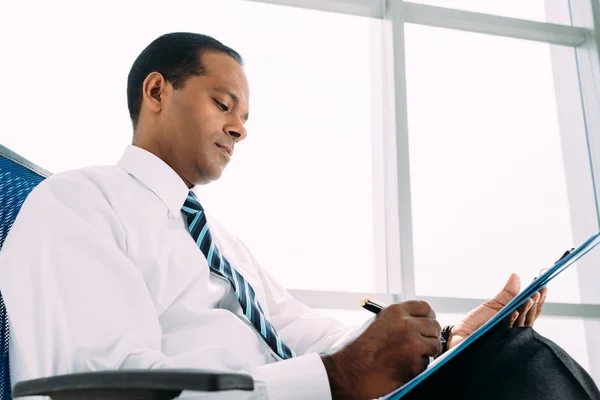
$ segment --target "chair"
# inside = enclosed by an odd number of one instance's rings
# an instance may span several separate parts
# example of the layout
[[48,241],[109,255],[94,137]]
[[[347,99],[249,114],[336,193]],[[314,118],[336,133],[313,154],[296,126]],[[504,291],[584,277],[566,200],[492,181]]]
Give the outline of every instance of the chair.
[[[239,390],[250,391],[254,389],[253,379],[250,375],[231,373],[216,373],[197,370],[124,370],[91,372],[57,376],[25,381],[17,383],[12,394],[11,387],[9,356],[9,327],[6,309],[0,292],[0,400],[10,400],[14,397],[29,396],[48,396],[55,400],[85,399],[92,400],[117,399],[121,400],[144,399],[167,400],[179,396],[182,390],[209,391]],[[27,196],[41,181],[50,176],[49,172],[37,166],[0,144],[0,251],[18,213]]]

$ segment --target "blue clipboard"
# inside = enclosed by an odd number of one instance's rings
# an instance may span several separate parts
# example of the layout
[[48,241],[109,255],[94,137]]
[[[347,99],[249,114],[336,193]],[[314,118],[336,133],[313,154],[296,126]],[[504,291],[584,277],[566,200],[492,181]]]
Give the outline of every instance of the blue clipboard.
[[567,268],[594,248],[600,244],[600,232],[591,237],[572,252],[560,260],[537,278],[499,311],[498,313],[473,333],[457,346],[449,350],[430,364],[426,370],[399,388],[385,396],[381,397],[380,400],[395,400],[400,399],[441,367],[474,342],[480,337],[506,318],[528,299],[545,286],[550,281]]

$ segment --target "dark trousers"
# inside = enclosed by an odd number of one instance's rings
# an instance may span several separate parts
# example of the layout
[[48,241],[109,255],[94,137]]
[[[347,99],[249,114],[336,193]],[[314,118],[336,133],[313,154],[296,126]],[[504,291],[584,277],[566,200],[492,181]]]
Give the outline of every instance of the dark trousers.
[[488,333],[443,366],[402,399],[409,400],[449,399],[472,400],[545,400],[552,399],[585,400],[589,399],[600,400],[600,392],[588,373],[559,346],[540,335],[531,328],[514,328],[494,331]]

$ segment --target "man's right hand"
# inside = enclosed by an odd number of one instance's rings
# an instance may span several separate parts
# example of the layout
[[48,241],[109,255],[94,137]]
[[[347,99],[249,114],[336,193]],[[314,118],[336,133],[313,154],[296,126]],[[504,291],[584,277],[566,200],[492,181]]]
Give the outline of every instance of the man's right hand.
[[373,323],[355,340],[336,353],[322,356],[323,362],[327,371],[333,399],[369,399],[376,398],[391,392],[427,368],[430,356],[437,356],[441,352],[440,335],[441,328],[432,309],[427,303],[420,301],[408,301],[391,305],[380,312]]

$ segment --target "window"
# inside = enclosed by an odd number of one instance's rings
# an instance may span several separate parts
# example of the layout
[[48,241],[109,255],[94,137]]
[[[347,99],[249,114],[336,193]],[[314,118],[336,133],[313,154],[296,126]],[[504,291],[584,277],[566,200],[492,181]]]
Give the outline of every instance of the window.
[[[457,9],[495,15],[536,21],[560,23],[561,24],[570,25],[569,18],[569,9],[568,0],[550,0],[552,5],[558,12],[549,18],[548,13],[547,6],[549,2],[546,0],[529,0],[525,1],[515,0],[414,0],[411,2],[441,7]],[[560,21],[556,19],[556,15],[561,15]]]
[[6,94],[1,101],[3,144],[53,172],[95,164],[115,163],[132,137],[125,99],[127,71],[140,51],[155,38],[169,31],[193,31],[212,35],[243,54],[251,89],[251,114],[248,139],[236,148],[236,155],[221,181],[197,190],[206,208],[245,242],[264,267],[288,287],[336,290],[374,290],[372,207],[373,188],[371,146],[372,125],[371,106],[371,59],[380,60],[370,42],[379,36],[380,20],[243,1],[207,1],[175,0],[166,8],[162,2],[152,0],[139,7],[133,2],[84,4],[73,0],[51,2],[28,0],[3,5],[4,15],[11,15],[0,27],[0,43],[4,60],[16,60],[2,65]]
[[[301,8],[264,4],[280,0],[173,0],[166,8],[162,2],[84,3],[73,0],[27,0],[3,4],[4,23],[0,24],[0,46],[3,50],[4,97],[0,100],[0,142],[51,171],[116,162],[132,137],[125,99],[125,79],[135,57],[152,39],[170,30],[208,33],[242,53],[251,87],[251,114],[248,140],[236,148],[236,156],[221,180],[197,191],[205,207],[244,241],[261,264],[296,295],[348,325],[361,324],[373,315],[357,308],[357,299],[366,294],[389,299],[397,295],[487,299],[499,290],[512,271],[520,274],[523,286],[568,249],[597,230],[597,185],[593,185],[590,169],[598,170],[598,85],[597,35],[589,34],[600,17],[597,2],[560,0],[503,0],[323,1],[285,0]],[[587,369],[600,357],[592,342],[600,327],[586,314],[586,319],[542,316],[536,327],[569,352]],[[597,304],[598,250],[549,285],[549,302]],[[461,315],[437,314],[442,324],[455,323]],[[440,12],[430,6],[456,9]],[[527,20],[516,24],[505,17]],[[454,30],[425,25],[451,26]]]
[[[547,44],[406,24],[408,114],[416,290],[418,295],[487,298],[499,291],[511,272],[519,272],[524,286],[544,268],[551,266],[566,249],[574,245],[549,48]],[[551,284],[550,301],[579,302],[577,276],[573,268]],[[581,185],[591,185],[591,174],[577,177]]]

